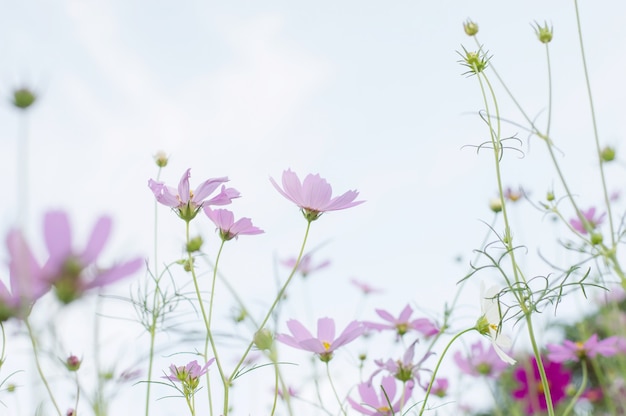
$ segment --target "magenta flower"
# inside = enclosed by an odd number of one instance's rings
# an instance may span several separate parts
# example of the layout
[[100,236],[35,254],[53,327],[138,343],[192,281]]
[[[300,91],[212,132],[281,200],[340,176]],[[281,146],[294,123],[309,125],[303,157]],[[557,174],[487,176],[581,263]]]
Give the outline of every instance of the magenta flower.
[[354,201],[358,195],[357,191],[348,191],[338,197],[332,198],[332,188],[325,179],[321,178],[319,174],[311,174],[307,175],[302,183],[300,181],[297,175],[289,169],[283,172],[282,179],[282,189],[270,176],[270,180],[276,189],[285,197],[300,207],[306,219],[310,222],[316,220],[323,212],[346,209],[360,204],[366,201]]
[[593,358],[598,355],[610,357],[618,353],[618,343],[616,337],[610,337],[600,341],[599,342],[597,334],[593,334],[586,342],[575,342],[568,340],[564,340],[563,345],[551,344],[547,344],[548,354],[548,360],[559,363],[567,361],[580,361],[587,358]]
[[206,180],[193,191],[190,190],[189,182],[190,174],[190,169],[187,169],[181,178],[177,189],[167,186],[163,183],[150,179],[148,185],[154,194],[158,202],[174,209],[179,217],[186,221],[192,220],[203,206],[214,205],[226,205],[231,203],[232,199],[239,197],[240,193],[236,190],[232,188],[226,188],[223,184],[219,193],[211,199],[207,199],[220,185],[228,181],[227,177],[216,178]]
[[299,322],[294,319],[287,321],[287,326],[292,335],[280,334],[276,334],[276,340],[293,347],[316,353],[324,363],[331,360],[336,349],[352,341],[362,335],[364,331],[363,324],[357,321],[352,321],[342,332],[336,339],[335,336],[335,324],[333,319],[329,318],[319,318],[317,326],[317,337],[315,337]]
[[16,230],[11,230],[7,236],[6,242],[10,258],[9,262],[10,286],[10,291],[0,280],[0,322],[5,321],[12,317],[22,318],[27,316],[33,303],[50,289],[50,284],[44,279],[43,270],[35,258],[31,250],[20,231]]
[[58,299],[64,303],[68,303],[78,298],[87,290],[108,285],[132,274],[139,270],[144,265],[144,260],[139,257],[106,269],[96,266],[96,262],[108,239],[111,230],[112,222],[111,218],[104,216],[97,221],[92,231],[86,246],[83,250],[77,251],[72,248],[71,230],[67,214],[61,211],[49,211],[44,218],[44,238],[50,256],[43,270],[46,281],[53,285]]
[[407,305],[400,314],[398,318],[393,317],[389,312],[381,309],[376,309],[376,313],[384,320],[389,323],[364,322],[365,327],[371,329],[379,330],[379,331],[387,329],[395,330],[399,338],[405,335],[408,331],[412,329],[417,331],[428,337],[436,334],[440,331],[431,321],[425,318],[421,318],[410,320],[413,311],[409,304]]
[[361,398],[360,403],[349,397],[347,399],[353,409],[364,415],[373,416],[391,416],[400,413],[402,409],[409,399],[411,395],[414,384],[412,381],[408,381],[405,385],[404,391],[395,403],[392,403],[396,395],[396,379],[392,376],[387,376],[382,378],[380,389],[376,389],[371,380],[358,385],[358,391]]
[[209,206],[204,207],[204,211],[208,218],[215,224],[219,231],[222,240],[227,241],[236,238],[240,235],[253,235],[263,233],[264,231],[254,226],[253,225],[251,219],[244,217],[234,222],[234,216],[231,211],[224,209],[211,210]]
[[[592,207],[587,210],[581,210],[581,214],[584,218],[590,229],[592,230],[602,223],[607,213],[603,213],[596,217],[596,207]],[[571,218],[570,221],[570,225],[576,230],[582,234],[587,234],[587,228],[583,222],[580,218]]]
[[[531,357],[532,375],[523,366],[519,366],[514,373],[514,377],[520,384],[519,388],[511,393],[514,399],[525,402],[527,414],[531,415],[541,411],[547,410],[547,405],[535,357]],[[550,390],[551,398],[554,406],[566,398],[566,391],[572,377],[570,372],[559,363],[549,361],[544,358],[543,363]]]
[[460,350],[455,353],[454,359],[459,368],[463,373],[474,376],[485,376],[491,378],[497,378],[509,365],[502,361],[491,344],[486,349],[481,341],[478,341],[471,345],[469,355],[465,358]]
[[[319,270],[328,267],[331,263],[328,259],[320,263],[314,264],[312,262],[312,258],[311,254],[306,254],[302,256],[302,257],[298,265],[297,270],[303,277],[307,277],[311,272]],[[282,260],[282,264],[288,267],[292,268],[296,266],[297,258],[292,257],[283,261]]]
[[441,398],[446,396],[449,388],[449,383],[448,379],[444,378],[438,378],[434,380],[433,385],[431,391],[433,394]]

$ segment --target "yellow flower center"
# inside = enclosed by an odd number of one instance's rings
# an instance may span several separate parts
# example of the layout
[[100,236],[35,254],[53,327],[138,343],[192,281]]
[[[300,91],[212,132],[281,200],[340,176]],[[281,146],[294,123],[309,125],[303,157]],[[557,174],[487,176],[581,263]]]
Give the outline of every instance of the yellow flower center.
[[328,351],[330,350],[331,344],[328,342],[327,341],[323,341],[322,344],[325,350]]

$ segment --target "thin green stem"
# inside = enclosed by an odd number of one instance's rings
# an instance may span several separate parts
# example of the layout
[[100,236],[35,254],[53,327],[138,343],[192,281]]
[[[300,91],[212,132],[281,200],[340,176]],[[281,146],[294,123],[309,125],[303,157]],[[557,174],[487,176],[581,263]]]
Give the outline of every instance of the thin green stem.
[[37,346],[36,338],[33,331],[27,317],[26,319],[25,317],[24,322],[27,328],[33,351],[36,366],[40,377],[48,393],[50,399],[58,415],[62,416],[62,413],[55,399],[54,395],[46,378],[40,363],[39,358],[39,354]]
[[573,410],[574,406],[578,401],[578,400],[584,391],[587,385],[588,379],[588,371],[587,364],[586,360],[582,360],[582,377],[581,384],[575,395],[573,396],[568,405],[562,414],[562,416],[566,416]]
[[601,150],[594,104],[593,100],[589,74],[585,53],[579,9],[577,0],[574,0],[574,5],[576,14],[577,32],[578,30],[580,48],[584,72],[587,91],[591,114],[594,138],[598,158],[600,175],[604,197],[611,233],[611,241],[614,248],[616,243],[615,236],[616,238],[615,231],[611,209],[610,199],[606,183],[604,168],[601,154]]
[[328,361],[324,364],[326,364],[326,372],[331,388],[338,403],[340,407],[341,413],[347,416],[347,412],[345,410],[342,402],[338,394],[335,386],[332,380],[332,379],[329,368],[329,363]]
[[441,354],[434,369],[432,374],[430,383],[429,384],[420,409],[419,415],[422,416],[426,408],[426,405],[436,377],[440,367],[446,354],[453,343],[463,335],[469,332],[476,330],[476,327],[472,327],[464,330],[456,334],[448,343]]

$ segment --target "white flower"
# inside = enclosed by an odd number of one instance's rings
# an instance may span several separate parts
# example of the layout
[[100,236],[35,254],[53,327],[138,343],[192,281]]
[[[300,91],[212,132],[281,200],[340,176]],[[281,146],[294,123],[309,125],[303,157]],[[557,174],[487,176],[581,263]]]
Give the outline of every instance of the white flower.
[[514,359],[504,352],[504,350],[510,350],[512,343],[510,338],[501,332],[501,325],[502,317],[498,300],[497,295],[500,291],[497,286],[493,286],[486,290],[483,283],[481,283],[481,317],[478,321],[476,326],[479,332],[484,335],[488,335],[495,351],[501,360],[511,365],[517,363]]

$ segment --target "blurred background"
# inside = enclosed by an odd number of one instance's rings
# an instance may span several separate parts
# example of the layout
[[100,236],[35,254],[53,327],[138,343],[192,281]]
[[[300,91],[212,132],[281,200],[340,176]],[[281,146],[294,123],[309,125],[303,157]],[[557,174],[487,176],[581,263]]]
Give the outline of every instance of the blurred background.
[[[17,196],[27,193],[26,228],[33,245],[42,253],[41,221],[44,210],[61,207],[71,214],[79,248],[99,214],[113,215],[116,224],[103,262],[140,255],[154,262],[154,199],[146,183],[158,173],[153,157],[160,150],[171,156],[159,179],[175,187],[186,168],[192,168],[191,188],[207,178],[225,176],[243,196],[227,208],[251,220],[266,232],[228,243],[220,271],[260,316],[288,271],[279,261],[297,254],[306,224],[297,208],[273,190],[268,177],[278,179],[287,167],[299,174],[318,173],[330,182],[336,194],[355,188],[366,203],[349,210],[328,213],[313,224],[308,246],[317,261],[331,260],[332,265],[293,285],[289,297],[305,296],[306,301],[287,302],[281,312],[280,332],[285,331],[284,320],[295,317],[312,328],[318,317],[333,316],[341,328],[354,318],[375,320],[374,307],[397,314],[408,303],[422,315],[440,321],[445,302],[450,302],[493,218],[488,201],[497,195],[492,153],[474,148],[488,139],[488,130],[476,113],[484,108],[476,78],[465,76],[458,51],[476,49],[475,42],[463,33],[463,23],[468,17],[480,25],[479,37],[493,64],[529,115],[545,126],[548,97],[545,49],[533,33],[534,22],[554,27],[551,55],[554,106],[551,131],[565,172],[582,207],[602,204],[573,3],[565,2],[399,1],[387,4],[373,1],[315,2],[117,1],[75,1],[0,2],[0,29],[0,135],[4,197],[0,226],[5,233],[18,219]],[[616,147],[618,161],[609,170],[609,189],[624,192],[623,138],[626,84],[624,4],[581,2],[581,19],[602,144]],[[504,154],[504,185],[517,189],[522,185],[533,202],[543,200],[547,191],[563,194],[542,143],[514,123],[504,123],[503,135],[519,137],[518,151]],[[511,208],[515,238],[529,250],[522,262],[532,275],[548,275],[552,270],[536,253],[567,262],[554,243],[568,231],[523,200]],[[104,318],[101,323],[104,360],[119,369],[144,367],[147,338],[137,323]],[[92,296],[52,315],[64,332],[48,355],[67,353],[91,355],[92,313],[96,303]],[[185,224],[164,206],[158,206],[160,265],[181,257]],[[479,281],[498,282],[495,274],[469,280],[458,304],[455,325],[471,327],[478,314]],[[265,390],[252,387],[252,393],[241,394],[237,414],[266,414]],[[186,364],[190,357],[171,357],[172,351],[193,350],[191,345],[177,345],[179,338],[163,336],[156,373],[176,360]],[[11,324],[9,365],[24,369],[13,359],[31,359],[19,325]],[[203,216],[192,223],[193,235],[203,235],[208,256],[214,258],[219,243],[212,224]],[[28,187],[17,189],[17,142],[28,132]],[[10,105],[12,91],[25,86],[38,94],[36,104],[24,115]],[[216,312],[217,325],[225,330],[232,330],[233,300],[225,295]],[[503,117],[524,126],[523,119],[495,79]],[[141,273],[111,288],[117,296],[128,297],[145,277]],[[106,315],[133,317],[127,302],[108,299]],[[145,385],[138,384],[112,405],[112,409],[128,409],[128,402],[144,393]],[[363,299],[351,278],[366,282],[385,291]],[[33,371],[18,375],[23,395],[38,383]],[[160,400],[157,412],[184,405],[180,399]],[[563,306],[563,319],[586,306],[578,301]],[[157,386],[153,398],[163,397],[173,392]],[[51,315],[35,314],[41,327]],[[15,398],[7,396],[8,409],[15,409]]]

